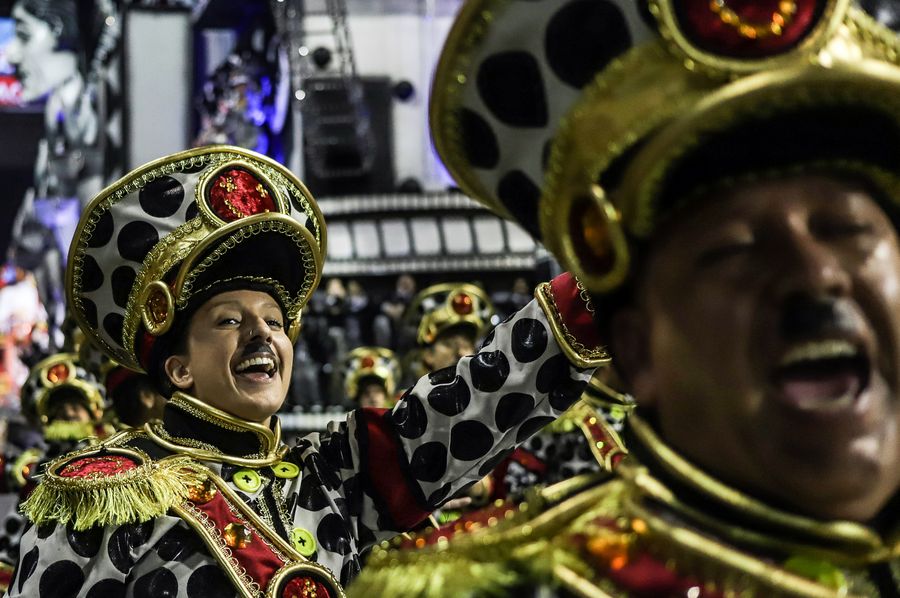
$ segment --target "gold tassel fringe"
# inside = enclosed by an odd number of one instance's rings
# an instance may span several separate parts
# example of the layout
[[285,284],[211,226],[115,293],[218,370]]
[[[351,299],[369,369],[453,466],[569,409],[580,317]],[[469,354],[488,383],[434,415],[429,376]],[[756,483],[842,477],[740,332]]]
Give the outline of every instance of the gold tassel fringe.
[[[23,514],[37,525],[53,521],[64,524],[72,521],[75,530],[84,530],[95,526],[118,525],[143,522],[165,515],[169,509],[187,499],[191,487],[203,482],[207,477],[203,470],[191,458],[178,457],[155,461],[147,461],[135,468],[122,473],[100,477],[64,478],[48,473],[21,507]],[[48,472],[58,470],[52,464]]]
[[95,424],[91,422],[75,422],[69,421],[57,420],[52,422],[44,428],[44,438],[49,441],[80,441],[91,437],[96,436]]
[[488,563],[474,561],[469,559],[447,555],[442,558],[424,558],[419,562],[374,569],[365,568],[358,584],[351,584],[347,591],[348,598],[363,598],[373,596],[391,596],[409,598],[460,598],[474,596],[507,596],[510,589],[522,582],[521,576],[504,562]]

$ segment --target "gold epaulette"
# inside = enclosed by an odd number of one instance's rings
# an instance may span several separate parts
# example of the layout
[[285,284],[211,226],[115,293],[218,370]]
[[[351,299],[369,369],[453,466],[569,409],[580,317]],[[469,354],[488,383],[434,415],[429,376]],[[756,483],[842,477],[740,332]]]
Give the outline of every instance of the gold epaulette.
[[28,519],[38,525],[50,522],[65,524],[72,522],[75,530],[84,530],[95,526],[118,525],[143,522],[165,515],[172,507],[185,501],[189,496],[190,488],[203,482],[206,478],[202,468],[192,458],[180,455],[154,460],[140,450],[104,443],[67,454],[50,463],[32,494],[21,506],[21,510]]

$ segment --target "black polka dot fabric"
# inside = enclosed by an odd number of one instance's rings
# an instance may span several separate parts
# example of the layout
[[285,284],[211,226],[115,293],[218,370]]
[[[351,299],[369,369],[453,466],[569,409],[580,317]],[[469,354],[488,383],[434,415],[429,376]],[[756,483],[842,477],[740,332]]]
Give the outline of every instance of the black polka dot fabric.
[[82,278],[85,291],[90,292],[97,290],[102,286],[104,279],[104,275],[96,261],[96,260],[89,256],[84,261],[82,268]]
[[515,358],[522,363],[529,363],[539,358],[546,349],[548,341],[548,332],[546,328],[540,321],[529,318],[522,318],[515,323],[512,333],[512,351]]
[[492,351],[490,352],[481,352],[473,356],[469,364],[470,369],[471,383],[476,390],[489,393],[497,391],[502,387],[509,375],[510,371],[509,361],[505,353],[501,351]]
[[[601,466],[591,451],[587,437],[579,428],[566,431],[541,431],[524,442],[519,448],[520,452],[529,455],[530,459],[512,457],[507,466],[502,480],[498,480],[512,499],[518,499],[524,496],[528,489],[536,485],[550,485],[583,474],[601,471]],[[535,461],[541,465],[536,467]]]
[[398,406],[393,412],[393,420],[397,430],[400,435],[406,438],[413,439],[417,439],[422,437],[427,429],[428,421],[426,411],[421,401],[416,394],[409,392],[398,402]]
[[122,339],[124,323],[124,317],[118,313],[108,313],[103,321],[103,330],[112,338]]
[[465,485],[479,479],[499,461],[497,455],[505,454],[558,417],[563,410],[577,400],[592,372],[580,372],[569,364],[554,339],[545,316],[534,300],[495,329],[489,336],[489,341],[478,354],[459,360],[453,378],[446,371],[420,379],[393,410],[392,416],[397,434],[410,458],[409,468],[429,506],[436,507],[444,500],[460,492]]
[[186,590],[189,597],[194,598],[216,598],[220,596],[229,596],[234,590],[226,574],[220,567],[211,564],[202,566],[193,571],[188,578]]
[[113,297],[115,305],[124,309],[127,305],[129,295],[131,291],[137,275],[136,270],[129,266],[120,266],[113,271],[111,280]]
[[417,447],[413,453],[410,462],[410,468],[413,475],[416,479],[428,482],[435,482],[441,479],[446,474],[448,450],[446,446],[439,442],[428,442]]
[[499,161],[500,156],[497,138],[487,121],[476,112],[469,110],[462,110],[460,117],[464,151],[471,164],[477,168],[490,169],[495,167]]
[[534,401],[530,395],[523,393],[509,393],[501,397],[497,405],[494,416],[495,425],[499,431],[505,432],[522,423],[532,411],[534,407]]
[[177,214],[185,198],[185,191],[181,182],[170,176],[162,176],[147,184],[139,193],[139,204],[144,211],[151,216],[159,218],[167,218]]
[[505,174],[498,182],[496,193],[503,206],[512,213],[517,215],[518,220],[528,233],[538,240],[542,239],[538,216],[538,206],[541,194],[539,186],[523,171],[516,169]]
[[140,264],[149,252],[159,241],[159,233],[155,227],[148,222],[137,220],[125,224],[119,233],[117,242],[118,250],[121,256],[128,260],[136,262]]
[[93,528],[81,531],[76,531],[69,523],[66,533],[68,544],[76,554],[85,557],[92,558],[97,555],[101,547],[103,536],[103,528]]
[[104,212],[99,218],[88,242],[89,248],[98,248],[107,245],[111,239],[114,232],[114,223],[113,218],[110,212]]
[[[641,19],[641,3],[630,0],[562,0],[558,1],[510,2],[492,8],[493,17],[479,34],[476,47],[465,51],[466,57],[459,66],[465,76],[458,105],[451,101],[455,131],[448,138],[458,137],[459,145],[452,150],[468,162],[466,174],[477,181],[481,192],[490,195],[496,205],[504,207],[534,238],[541,239],[538,221],[539,188],[547,167],[551,140],[557,135],[559,125],[581,96],[581,91],[616,58],[635,45],[656,37],[655,29]],[[455,79],[459,71],[455,68],[449,76]],[[457,85],[456,80],[448,80],[447,87]],[[445,122],[440,114],[436,122]]]
[[68,560],[58,560],[40,572],[39,585],[39,596],[50,598],[75,598],[82,590],[85,580],[85,574],[76,562]]
[[603,0],[579,0],[567,4],[551,18],[545,33],[545,53],[550,68],[561,81],[575,88],[581,88],[588,84],[596,74],[605,68],[611,60],[620,55],[632,46],[631,33],[623,13],[616,3]]
[[463,461],[473,461],[488,456],[494,444],[494,438],[490,428],[481,422],[469,420],[454,425],[451,431],[450,451],[454,458]]
[[453,381],[435,386],[428,396],[428,404],[436,411],[447,416],[455,416],[464,411],[470,402],[471,394],[468,386],[460,376],[456,376]]
[[174,573],[165,568],[158,568],[136,579],[134,583],[134,594],[135,598],[176,598],[178,594],[178,580]]
[[477,87],[482,100],[497,120],[506,125],[517,127],[537,128],[546,126],[548,118],[547,99],[545,95],[545,87],[538,62],[531,53],[523,51],[510,51],[491,55],[482,62],[477,73]]

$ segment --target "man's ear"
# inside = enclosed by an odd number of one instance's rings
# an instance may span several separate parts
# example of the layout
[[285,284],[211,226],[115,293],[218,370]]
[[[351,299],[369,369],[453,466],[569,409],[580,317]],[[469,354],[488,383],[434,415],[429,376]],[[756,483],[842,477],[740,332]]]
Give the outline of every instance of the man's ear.
[[652,407],[656,404],[657,385],[650,347],[650,326],[646,316],[641,310],[635,307],[628,307],[620,310],[613,316],[611,327],[611,337],[612,353],[616,366],[624,377],[627,385],[639,405],[645,407]]
[[180,355],[172,355],[165,360],[164,365],[164,369],[171,383],[180,390],[189,390],[193,385],[193,377],[185,357]]

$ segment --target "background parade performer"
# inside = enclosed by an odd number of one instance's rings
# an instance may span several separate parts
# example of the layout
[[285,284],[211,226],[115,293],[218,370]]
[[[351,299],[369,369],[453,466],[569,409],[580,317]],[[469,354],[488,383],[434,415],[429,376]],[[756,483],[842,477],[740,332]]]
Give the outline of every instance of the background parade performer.
[[398,390],[397,383],[401,376],[400,364],[392,350],[379,347],[358,347],[349,353],[345,361],[345,380],[344,387],[346,396],[363,408],[389,408],[395,405],[395,394]]

